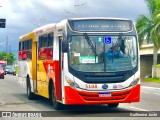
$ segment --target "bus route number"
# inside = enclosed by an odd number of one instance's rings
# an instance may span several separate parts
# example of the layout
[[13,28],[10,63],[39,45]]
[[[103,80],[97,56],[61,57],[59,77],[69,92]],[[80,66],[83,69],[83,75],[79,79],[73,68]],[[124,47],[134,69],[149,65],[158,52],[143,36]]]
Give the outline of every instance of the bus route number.
[[97,84],[86,84],[86,88],[97,88]]

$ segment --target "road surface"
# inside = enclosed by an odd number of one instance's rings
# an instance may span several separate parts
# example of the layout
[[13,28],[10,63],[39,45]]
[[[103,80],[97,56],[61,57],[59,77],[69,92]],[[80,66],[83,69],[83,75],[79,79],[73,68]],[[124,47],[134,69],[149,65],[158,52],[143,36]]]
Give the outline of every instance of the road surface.
[[[0,111],[51,111],[47,114],[50,114],[55,115],[54,119],[58,119],[59,116],[72,118],[73,117],[82,117],[82,119],[81,120],[87,117],[91,118],[91,117],[95,118],[96,117],[101,117],[100,119],[107,116],[112,117],[116,117],[113,119],[121,119],[120,116],[124,116],[122,112],[129,112],[130,116],[136,114],[132,111],[140,111],[150,113],[154,115],[158,113],[159,112],[160,114],[160,88],[156,87],[152,87],[142,86],[141,89],[141,102],[139,103],[134,103],[128,104],[130,103],[124,103],[120,104],[118,108],[114,109],[108,108],[107,105],[102,105],[82,106],[65,106],[65,107],[64,111],[58,111],[54,110],[47,99],[40,97],[39,97],[35,100],[28,100],[26,94],[26,90],[25,83],[19,82],[17,76],[7,75],[6,74],[5,79],[0,79]],[[135,120],[135,117],[131,118]],[[150,112],[150,111],[154,111],[155,112]],[[154,119],[157,118],[156,116]],[[4,119],[6,118],[1,118]]]

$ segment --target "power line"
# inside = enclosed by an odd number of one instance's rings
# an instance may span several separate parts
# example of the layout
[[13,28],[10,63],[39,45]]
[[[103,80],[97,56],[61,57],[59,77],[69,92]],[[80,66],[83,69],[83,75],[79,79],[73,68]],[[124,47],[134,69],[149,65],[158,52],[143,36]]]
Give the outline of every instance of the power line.
[[77,15],[77,7],[79,7],[85,5],[87,2],[80,4],[74,4],[74,12],[70,12],[66,10],[65,11],[66,13],[74,15],[75,18]]
[[82,4],[77,4],[73,5],[75,6],[75,18],[76,16],[77,12],[76,14],[77,10],[76,12],[76,7],[79,7],[84,5],[88,2],[86,2]]

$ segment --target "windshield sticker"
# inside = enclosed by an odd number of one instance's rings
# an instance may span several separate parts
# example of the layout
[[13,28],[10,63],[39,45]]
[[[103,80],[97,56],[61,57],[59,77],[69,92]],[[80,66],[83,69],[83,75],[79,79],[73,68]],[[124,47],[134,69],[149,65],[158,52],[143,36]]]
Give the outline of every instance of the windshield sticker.
[[76,57],[79,57],[80,55],[80,53],[74,53],[75,58]]
[[[80,56],[79,58],[79,62],[82,63],[95,63],[95,56]],[[96,63],[98,63],[98,56],[96,56]]]
[[112,44],[112,38],[108,36],[105,36],[104,39],[104,43],[107,44]]

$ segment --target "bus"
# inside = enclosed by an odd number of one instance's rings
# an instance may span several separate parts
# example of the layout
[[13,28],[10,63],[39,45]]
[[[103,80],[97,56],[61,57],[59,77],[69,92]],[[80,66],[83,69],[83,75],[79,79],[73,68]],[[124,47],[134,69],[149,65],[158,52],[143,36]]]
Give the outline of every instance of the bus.
[[34,99],[36,95],[39,95],[49,99],[55,109],[62,109],[64,105],[83,105],[106,104],[110,107],[117,107],[121,103],[140,102],[140,69],[139,50],[137,33],[133,23],[131,20],[122,18],[103,18],[72,18],[63,20],[58,23],[49,24],[38,28],[24,35],[19,38],[19,66],[19,71],[18,75],[20,80],[26,81],[27,95],[29,100]]

